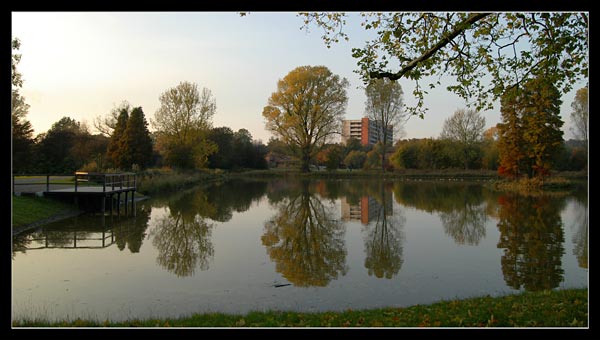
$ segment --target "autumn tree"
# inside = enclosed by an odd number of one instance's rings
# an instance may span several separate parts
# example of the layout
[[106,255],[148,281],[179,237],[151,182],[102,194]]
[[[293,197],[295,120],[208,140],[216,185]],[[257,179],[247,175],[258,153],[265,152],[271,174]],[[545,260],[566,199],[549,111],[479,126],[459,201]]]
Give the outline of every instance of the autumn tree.
[[473,156],[475,143],[476,144],[481,141],[485,125],[485,119],[478,111],[467,109],[459,109],[449,118],[445,120],[440,138],[453,140],[459,142],[462,147],[462,153],[465,169],[469,169],[469,164]]
[[[120,167],[121,163],[120,145],[120,141],[124,134],[129,118],[129,114],[132,108],[128,105],[123,105],[119,108],[119,112],[115,123],[110,135],[110,138],[106,153],[106,158],[109,164],[116,167]],[[115,113],[115,110],[111,111]]]
[[[404,78],[414,81],[416,104],[405,108],[409,113],[424,117],[424,98],[428,90],[441,85],[439,76],[448,75],[456,81],[445,88],[474,104],[478,111],[492,108],[495,100],[501,97],[505,91],[544,71],[551,75],[551,81],[561,93],[568,93],[577,81],[588,78],[589,46],[589,12],[531,12],[527,13],[511,12],[480,13],[476,12],[381,12],[377,13],[361,13],[363,29],[376,33],[376,38],[366,42],[364,47],[353,48],[352,56],[357,59],[358,71],[367,85],[371,79],[387,78],[393,80]],[[346,24],[345,13],[301,13],[305,30],[314,24],[324,30],[323,40],[328,47],[340,40],[348,40],[349,36],[343,29]]]
[[31,123],[25,118],[28,113],[29,105],[25,102],[25,98],[19,93],[19,89],[22,87],[23,81],[21,73],[17,71],[17,66],[21,59],[21,54],[15,53],[20,47],[20,40],[17,38],[12,38],[12,49],[13,51],[11,59],[12,72],[11,75],[11,121],[12,143],[12,171],[15,173],[21,173],[30,170],[33,153],[33,148],[34,144],[33,137],[33,129]]
[[208,140],[208,132],[211,127],[211,120],[216,111],[216,102],[210,90],[204,87],[200,92],[197,84],[188,82],[180,82],[178,86],[168,89],[159,96],[161,105],[151,122],[156,131],[157,141],[161,146],[163,155],[167,164],[184,168],[202,168],[206,166],[208,160],[208,156],[217,151],[217,146],[212,142]]
[[364,169],[374,169],[382,166],[381,162],[384,158],[382,157],[383,149],[384,148],[383,143],[378,143],[374,145],[374,146],[371,150],[366,153],[366,158],[364,163],[363,166]]
[[328,171],[329,170],[334,170],[338,169],[340,164],[343,160],[344,147],[339,144],[330,144],[325,151],[325,156],[324,163]]
[[326,66],[301,66],[291,71],[282,79],[278,81],[276,92],[272,93],[267,105],[263,110],[263,115],[266,120],[266,128],[272,132],[291,148],[301,159],[301,172],[308,172],[310,161],[323,146],[336,134],[341,133],[341,122],[343,118],[348,100],[345,89],[349,84],[347,80],[333,74]]
[[152,142],[148,129],[148,125],[141,107],[137,107],[132,110],[125,129],[118,143],[118,166],[122,169],[131,169],[134,164],[142,168],[148,167],[152,160],[152,153],[153,149]]
[[515,87],[505,93],[501,101],[501,116],[502,122],[497,125],[499,137],[498,148],[499,148],[500,166],[498,170],[501,175],[515,178],[525,175],[529,178],[536,176],[544,176],[548,174],[553,162],[559,151],[563,141],[561,128],[563,124],[560,115],[560,94],[549,78],[540,76],[527,82],[521,87]]
[[490,169],[497,170],[498,168],[499,155],[498,146],[498,129],[496,126],[492,126],[484,132],[483,136],[482,151],[483,155],[482,160],[482,167],[486,169]]
[[589,120],[588,115],[588,87],[583,87],[578,90],[574,100],[571,104],[572,111],[570,116],[574,126],[571,128],[576,138],[583,140],[587,148],[588,140],[588,124]]
[[355,151],[350,151],[344,159],[344,163],[348,168],[353,169],[357,169],[362,168],[363,164],[364,164],[367,157],[367,155],[364,151],[360,151],[354,150]]
[[367,98],[365,111],[367,116],[370,120],[375,121],[377,126],[379,126],[378,133],[378,142],[381,146],[381,151],[379,154],[381,158],[381,168],[382,174],[385,170],[385,159],[388,147],[393,143],[394,132],[399,133],[402,129],[403,125],[406,120],[406,115],[403,111],[403,92],[399,83],[395,81],[385,78],[381,79],[372,79],[364,90]]

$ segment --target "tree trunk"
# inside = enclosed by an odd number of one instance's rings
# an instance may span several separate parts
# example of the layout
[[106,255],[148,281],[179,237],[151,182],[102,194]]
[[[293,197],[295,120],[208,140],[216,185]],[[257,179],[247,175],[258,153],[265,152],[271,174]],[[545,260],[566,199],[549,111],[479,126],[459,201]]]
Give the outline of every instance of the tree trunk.
[[385,162],[386,148],[386,144],[384,140],[384,143],[382,145],[381,164],[381,171],[383,175],[385,172]]
[[310,148],[304,147],[301,150],[301,172],[306,173],[310,172],[309,164],[310,162]]

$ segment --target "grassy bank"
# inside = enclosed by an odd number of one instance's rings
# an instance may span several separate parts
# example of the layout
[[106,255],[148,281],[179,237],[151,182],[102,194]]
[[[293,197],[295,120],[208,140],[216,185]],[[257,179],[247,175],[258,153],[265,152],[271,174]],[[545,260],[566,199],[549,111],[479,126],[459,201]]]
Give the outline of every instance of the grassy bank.
[[312,171],[308,173],[303,173],[295,169],[271,169],[267,170],[251,170],[239,173],[234,175],[240,176],[257,177],[290,176],[312,178],[371,178],[410,179],[458,179],[489,180],[498,179],[497,172],[488,170],[461,170],[453,169],[431,170],[422,170],[410,169],[398,170],[391,172],[386,172],[382,174],[380,170],[365,170],[361,169],[357,170],[340,169],[331,171],[327,170],[316,171]]
[[562,176],[554,176],[543,179],[537,178],[522,178],[518,180],[497,180],[488,184],[490,188],[497,191],[518,193],[524,195],[536,195],[544,193],[567,194],[571,191],[583,186],[587,186],[587,178],[573,177],[569,177],[560,175]]
[[41,320],[25,320],[13,321],[14,327],[588,327],[588,289],[567,289],[565,290],[533,292],[497,297],[483,297],[460,300],[443,301],[429,305],[418,305],[406,308],[390,308],[355,311],[312,313],[282,312],[253,312],[243,315],[230,315],[217,313],[205,314],[196,314],[186,318],[134,320],[123,322],[106,322],[86,320],[63,321],[52,323]]
[[226,174],[220,170],[206,170],[184,171],[179,171],[166,168],[160,169],[148,169],[138,174],[137,191],[148,196],[159,192],[172,192],[188,188],[198,184],[207,183],[225,178]]
[[13,232],[47,220],[51,220],[63,216],[69,216],[79,213],[78,209],[73,205],[46,198],[34,196],[12,196],[12,222]]

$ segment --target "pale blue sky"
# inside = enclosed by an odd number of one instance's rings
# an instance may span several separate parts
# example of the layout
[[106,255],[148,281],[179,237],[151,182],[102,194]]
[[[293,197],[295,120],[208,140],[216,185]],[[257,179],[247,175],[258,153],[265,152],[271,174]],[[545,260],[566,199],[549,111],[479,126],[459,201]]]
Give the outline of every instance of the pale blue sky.
[[[136,106],[142,106],[147,119],[151,119],[158,108],[160,94],[182,81],[194,82],[211,90],[217,102],[217,111],[213,119],[213,127],[227,126],[235,130],[247,128],[254,138],[266,143],[271,135],[265,128],[262,110],[278,81],[294,68],[304,65],[323,65],[350,82],[346,119],[356,119],[363,116],[365,98],[363,90],[356,88],[363,84],[355,72],[356,62],[351,55],[351,47],[362,47],[369,36],[359,25],[359,13],[352,13],[345,30],[350,34],[350,41],[337,44],[328,50],[321,39],[322,32],[314,26],[308,34],[300,29],[303,21],[291,12],[253,12],[242,18],[235,12],[12,12],[12,36],[20,38],[22,59],[18,67],[24,78],[22,93],[30,107],[28,116],[37,134],[46,131],[64,115],[86,123],[91,127],[94,117],[107,114],[124,99]],[[461,98],[441,88],[430,92],[424,101],[429,110],[424,119],[412,117],[405,126],[407,138],[438,137],[445,119],[466,105]],[[565,122],[565,139],[571,138],[569,113],[575,92],[583,83],[562,98],[563,102],[561,113]],[[494,110],[484,112],[487,128],[499,122],[499,104]],[[401,79],[405,103],[413,104],[412,83]]]

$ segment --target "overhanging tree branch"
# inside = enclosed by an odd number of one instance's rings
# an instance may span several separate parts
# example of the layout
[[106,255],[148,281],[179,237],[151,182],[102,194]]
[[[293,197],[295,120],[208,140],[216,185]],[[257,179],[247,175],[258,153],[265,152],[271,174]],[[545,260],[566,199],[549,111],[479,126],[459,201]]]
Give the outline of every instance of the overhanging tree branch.
[[399,79],[414,68],[420,63],[428,59],[449,43],[456,37],[467,29],[474,23],[491,14],[492,13],[472,13],[462,22],[458,24],[454,30],[444,37],[436,44],[419,57],[413,60],[396,73],[376,71],[369,72],[370,77],[379,79],[384,78],[388,78],[391,80],[395,80]]

